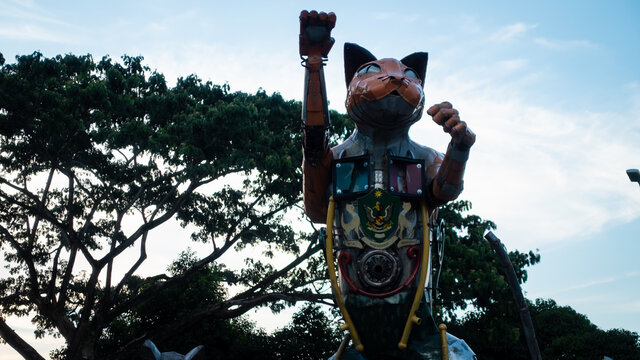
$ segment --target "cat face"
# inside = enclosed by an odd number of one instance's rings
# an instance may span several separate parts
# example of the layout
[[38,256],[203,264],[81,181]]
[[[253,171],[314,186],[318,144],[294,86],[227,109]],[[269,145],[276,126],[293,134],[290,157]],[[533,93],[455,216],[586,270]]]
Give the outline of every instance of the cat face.
[[348,89],[346,104],[347,111],[360,131],[407,131],[410,125],[421,117],[424,104],[424,94],[423,89],[427,58],[427,53],[415,53],[399,61],[394,59],[382,59],[378,60],[365,49],[353,44],[346,43],[345,48],[345,73]]

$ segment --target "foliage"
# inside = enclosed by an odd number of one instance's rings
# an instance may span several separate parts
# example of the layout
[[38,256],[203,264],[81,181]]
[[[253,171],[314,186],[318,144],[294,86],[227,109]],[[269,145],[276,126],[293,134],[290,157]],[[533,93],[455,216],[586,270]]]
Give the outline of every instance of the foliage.
[[286,327],[277,331],[271,335],[271,339],[273,351],[269,352],[275,355],[275,359],[307,360],[310,359],[327,359],[336,352],[340,343],[341,333],[335,323],[330,320],[318,305],[308,304],[293,316],[291,323]]
[[[271,304],[276,309],[300,300],[322,301],[331,295],[316,292],[324,282],[316,234],[296,232],[283,216],[300,201],[301,175],[298,165],[301,161],[299,118],[301,104],[259,91],[254,95],[230,91],[229,87],[203,82],[194,75],[178,79],[176,86],[169,89],[163,75],[144,66],[142,57],[123,56],[121,64],[106,57],[95,63],[91,56],[66,55],[47,58],[37,52],[0,65],[0,245],[8,273],[0,281],[0,304],[4,315],[34,315],[38,335],[49,333],[66,339],[66,358],[95,358],[95,345],[105,329],[116,331],[118,321],[165,291],[179,291],[186,278],[213,265],[223,283],[241,288],[235,295],[216,293],[206,308],[193,309],[188,315],[154,319],[158,324],[176,318],[173,323],[154,328],[147,335],[158,343],[205,317],[220,319],[234,318],[254,307]],[[179,220],[183,226],[194,226],[193,240],[211,244],[212,252],[180,272],[141,278],[135,274],[146,259],[147,243],[165,241],[156,229],[171,220]],[[268,258],[251,260],[244,269],[230,271],[218,259],[230,250],[255,246],[266,249],[267,256],[277,251],[292,254],[293,261],[277,269]],[[132,246],[140,250],[138,259],[120,278],[114,275],[114,260]],[[35,350],[5,329],[4,319],[0,317],[1,336],[22,354]],[[346,134],[346,116],[332,113],[336,134]],[[138,347],[143,338],[123,346]],[[141,324],[149,319],[134,319]]]
[[[496,228],[495,224],[476,215],[468,215],[464,213],[471,209],[471,203],[467,201],[458,201],[450,203],[439,209],[439,216],[446,221],[445,244],[443,268],[439,284],[439,297],[436,302],[436,308],[440,315],[448,320],[454,321],[458,318],[459,310],[468,309],[481,312],[496,302],[512,299],[508,285],[499,271],[499,260],[490,245],[483,237],[486,232]],[[518,280],[523,284],[527,279],[526,267],[537,264],[540,260],[540,255],[531,251],[525,254],[515,250],[508,253],[513,264]]]
[[[559,306],[552,300],[537,299],[535,303],[529,303],[529,309],[536,333],[536,337],[541,351],[542,359],[586,359],[601,360],[605,355],[615,359],[636,359],[640,357],[640,337],[635,333],[620,329],[603,331],[589,321],[586,316],[567,306]],[[505,307],[496,304],[483,313],[472,313],[451,326],[452,332],[465,339],[481,359],[530,359],[522,331],[519,317],[515,306]]]
[[[308,303],[294,314],[290,323],[272,334],[268,334],[244,318],[228,319],[202,318],[193,326],[175,334],[162,343],[163,348],[185,353],[197,345],[205,345],[198,357],[209,359],[241,360],[254,358],[267,359],[326,359],[338,348],[340,335],[337,327],[317,305]],[[147,329],[173,323],[178,317],[187,316],[192,309],[205,307],[218,301],[224,295],[218,269],[212,266],[208,266],[189,276],[181,286],[163,291],[155,297],[133,308],[108,326],[96,349],[96,357],[102,359],[116,358],[137,359],[148,359],[149,351],[145,348],[132,349],[125,353],[114,354],[113,349],[123,348],[123,345],[137,338],[145,336]],[[169,273],[175,274],[189,268],[197,260],[192,252],[185,252],[169,266]]]

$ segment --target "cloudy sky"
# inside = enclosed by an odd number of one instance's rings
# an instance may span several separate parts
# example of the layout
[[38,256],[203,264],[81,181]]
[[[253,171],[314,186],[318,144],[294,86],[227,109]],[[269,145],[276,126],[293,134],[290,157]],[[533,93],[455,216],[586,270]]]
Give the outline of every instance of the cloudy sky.
[[[173,82],[177,77],[192,74],[219,84],[228,83],[232,90],[279,92],[287,99],[301,99],[303,74],[297,53],[298,13],[303,9],[334,11],[339,18],[333,36],[337,40],[326,69],[330,107],[344,113],[345,90],[342,55],[343,42],[357,42],[379,57],[403,57],[415,51],[429,51],[426,90],[428,104],[450,100],[479,137],[470,157],[462,198],[473,202],[472,212],[497,223],[496,233],[510,249],[539,250],[543,260],[529,271],[529,280],[524,288],[529,298],[552,298],[562,305],[570,305],[603,329],[618,328],[640,331],[640,195],[640,187],[626,178],[625,169],[640,167],[640,3],[636,1],[526,1],[457,1],[454,6],[445,1],[367,2],[328,1],[207,1],[117,1],[103,2],[75,1],[57,2],[0,0],[0,51],[10,63],[18,55],[40,51],[47,56],[68,53],[102,56],[143,55],[147,64]],[[425,118],[411,129],[412,139],[444,152],[448,138],[437,126]]]

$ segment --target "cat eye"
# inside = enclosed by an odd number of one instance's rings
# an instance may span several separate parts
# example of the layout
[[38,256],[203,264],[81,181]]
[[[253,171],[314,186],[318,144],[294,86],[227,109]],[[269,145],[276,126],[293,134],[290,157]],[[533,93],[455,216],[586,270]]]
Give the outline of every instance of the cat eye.
[[360,75],[368,73],[379,73],[381,69],[380,68],[378,65],[374,64],[368,64],[359,70],[358,73]]
[[418,79],[418,75],[417,74],[414,70],[410,69],[406,69],[405,71],[405,75],[410,78],[413,78]]

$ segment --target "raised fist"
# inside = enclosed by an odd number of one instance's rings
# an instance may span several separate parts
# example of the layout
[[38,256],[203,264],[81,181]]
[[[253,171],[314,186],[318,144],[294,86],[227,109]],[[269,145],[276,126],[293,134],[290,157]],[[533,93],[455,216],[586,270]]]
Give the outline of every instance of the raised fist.
[[454,109],[451,103],[445,101],[439,104],[435,104],[428,109],[427,112],[433,119],[436,123],[443,127],[443,130],[451,135],[454,145],[463,147],[464,148],[469,148],[475,143],[476,136],[467,126],[465,122],[461,121],[458,110]]
[[316,56],[327,57],[328,54],[335,41],[331,36],[331,30],[335,27],[336,15],[332,12],[328,13],[318,12],[314,10],[309,12],[305,10],[300,13],[300,25],[299,46],[300,56]]

